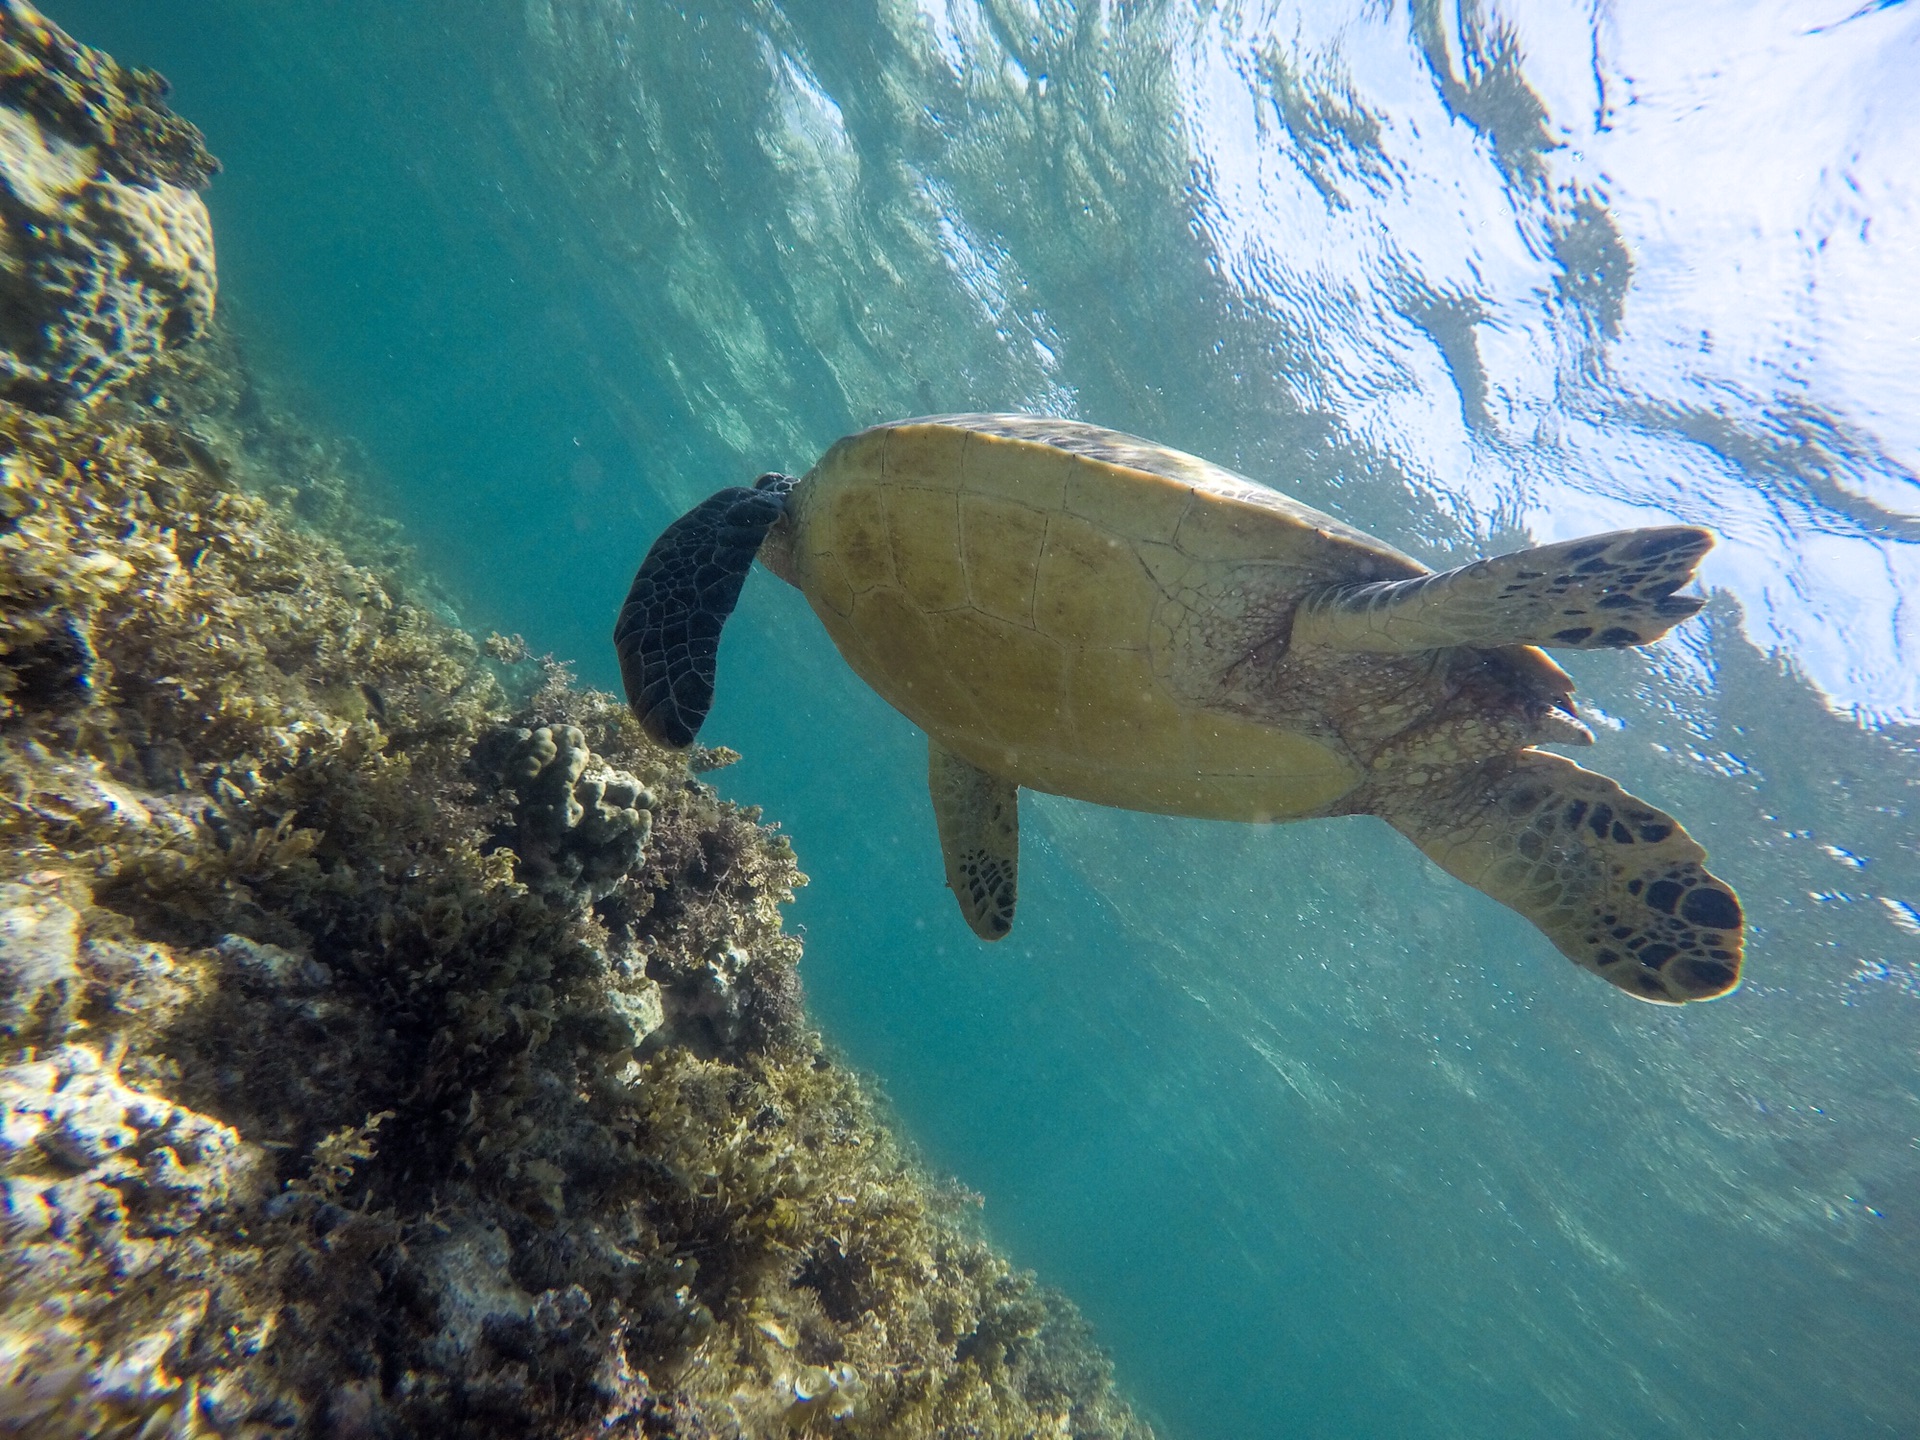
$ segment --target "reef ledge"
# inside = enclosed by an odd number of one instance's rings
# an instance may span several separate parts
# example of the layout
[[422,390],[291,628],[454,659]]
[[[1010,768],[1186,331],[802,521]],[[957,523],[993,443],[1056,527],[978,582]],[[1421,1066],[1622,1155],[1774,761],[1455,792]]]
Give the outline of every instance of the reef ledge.
[[[12,206],[41,205],[31,254],[10,230],[0,417],[0,1435],[52,1437],[1015,1436],[1147,1437],[1072,1307],[1005,1263],[976,1232],[963,1192],[931,1182],[889,1134],[871,1097],[808,1025],[781,907],[803,881],[785,837],[646,740],[623,707],[498,636],[482,644],[459,628],[359,497],[351,448],[304,425],[213,321],[212,246],[195,191],[214,169],[192,127],[165,110],[162,84],[73,43],[19,0],[0,0],[0,186]],[[122,308],[117,330],[74,301],[78,276]]]

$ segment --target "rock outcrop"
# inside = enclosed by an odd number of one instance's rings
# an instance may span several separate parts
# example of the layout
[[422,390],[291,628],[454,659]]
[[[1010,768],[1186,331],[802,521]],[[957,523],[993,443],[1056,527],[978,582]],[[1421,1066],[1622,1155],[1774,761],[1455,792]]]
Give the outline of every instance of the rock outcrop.
[[166,110],[164,82],[151,73],[128,70],[68,38],[23,0],[0,0],[0,395],[29,408],[53,413],[89,401],[150,364],[162,351],[203,333],[214,313],[216,283],[211,222],[198,193],[216,168],[193,127]]

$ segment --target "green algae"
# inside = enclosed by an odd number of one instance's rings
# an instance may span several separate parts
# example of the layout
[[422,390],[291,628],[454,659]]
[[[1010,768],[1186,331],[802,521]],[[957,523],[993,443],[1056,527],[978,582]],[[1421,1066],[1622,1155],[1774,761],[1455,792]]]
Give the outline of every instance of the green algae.
[[[220,331],[61,415],[0,399],[0,1097],[0,1435],[576,1435],[1143,1436],[1080,1319],[984,1243],[965,1196],[932,1182],[891,1136],[872,1097],[808,1027],[783,906],[803,879],[785,837],[696,778],[731,755],[655,748],[621,705],[507,639],[468,636],[368,502],[350,447],[305,425]],[[89,141],[133,168],[190,152],[149,77],[130,121],[99,122]],[[21,28],[17,4],[4,14],[8,52],[111,64]],[[70,73],[5,91],[14,108],[73,95]]]

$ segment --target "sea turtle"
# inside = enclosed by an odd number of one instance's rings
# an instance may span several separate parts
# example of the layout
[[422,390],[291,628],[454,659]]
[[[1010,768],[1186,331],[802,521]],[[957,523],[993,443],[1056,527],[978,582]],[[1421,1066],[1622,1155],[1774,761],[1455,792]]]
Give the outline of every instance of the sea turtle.
[[614,637],[630,704],[649,734],[671,747],[691,744],[711,705],[718,638],[754,559],[802,591],[849,665],[929,737],[929,785],[949,883],[972,930],[991,941],[1009,933],[1016,900],[1018,787],[1154,813],[1252,822],[1370,813],[1393,825],[1448,872],[1525,915],[1571,958],[1638,998],[1670,1004],[1724,995],[1739,982],[1743,916],[1733,889],[1703,868],[1704,852],[1674,819],[1605,778],[1533,745],[1593,743],[1571,702],[1572,679],[1536,646],[1602,650],[1649,644],[1704,603],[1678,594],[1713,541],[1707,531],[1679,525],[1631,530],[1541,546],[1436,573],[1374,538],[1269,488],[1193,456],[1087,423],[983,413],[915,419],[873,427],[838,441],[801,480],[777,474],[717,493],[672,524],[652,547],[621,610]]

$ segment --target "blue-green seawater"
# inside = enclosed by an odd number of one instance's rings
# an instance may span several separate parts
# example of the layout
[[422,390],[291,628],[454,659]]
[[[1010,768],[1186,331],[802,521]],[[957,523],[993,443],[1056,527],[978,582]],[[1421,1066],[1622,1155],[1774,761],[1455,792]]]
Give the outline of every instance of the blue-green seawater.
[[709,739],[745,753],[718,783],[790,829],[812,883],[794,908],[813,1014],[852,1062],[879,1077],[926,1157],[982,1194],[992,1235],[1085,1308],[1129,1389],[1168,1437],[1859,1437],[1920,1435],[1920,755],[1920,305],[1911,279],[1920,256],[1920,16],[1909,3],[1345,3],[1010,0],[413,0],[46,0],[75,35],[163,73],[227,167],[211,192],[227,311],[258,352],[367,448],[391,510],[477,626],[517,632],[612,689],[612,614],[652,535],[694,499],[773,467],[799,473],[840,433],[884,418],[973,408],[1050,410],[1147,435],[1243,469],[1440,565],[1523,543],[1671,517],[1716,528],[1709,612],[1652,653],[1569,659],[1598,725],[1589,762],[1681,816],[1748,902],[1749,979],[1730,999],[1677,1011],[1641,1006],[1568,964],[1521,919],[1445,877],[1371,820],[1253,829],[1166,820],[1029,797],[1019,927],[995,948],[970,937],[942,886],[918,734],[851,677],[798,594],[759,573],[728,632]]

